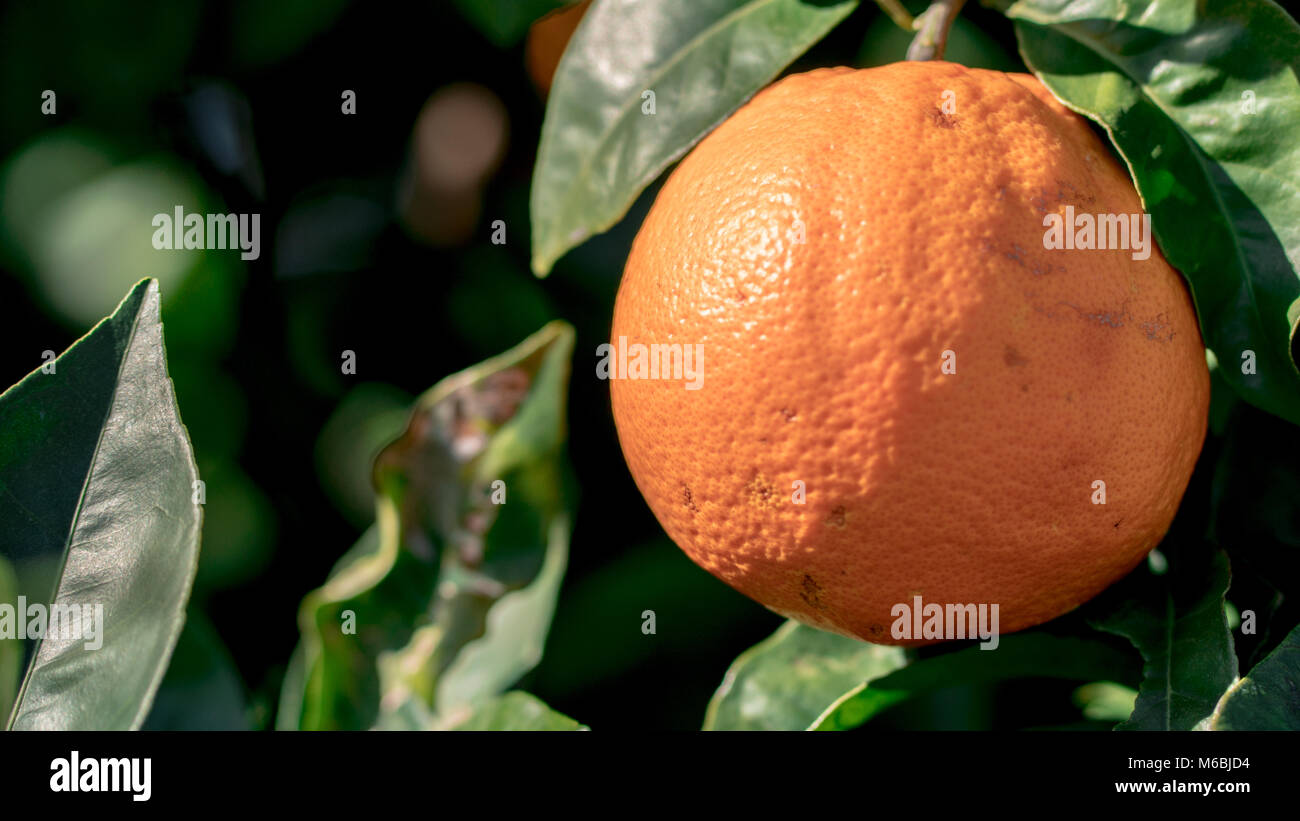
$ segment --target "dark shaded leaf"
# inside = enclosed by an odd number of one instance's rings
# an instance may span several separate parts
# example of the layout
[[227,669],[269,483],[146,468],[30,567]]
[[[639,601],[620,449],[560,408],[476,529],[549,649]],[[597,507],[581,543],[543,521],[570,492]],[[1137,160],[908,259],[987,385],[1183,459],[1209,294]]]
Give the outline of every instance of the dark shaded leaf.
[[1222,694],[1236,677],[1237,663],[1224,609],[1224,598],[1230,579],[1228,559],[1222,551],[1211,552],[1198,545],[1170,554],[1168,571],[1158,577],[1142,566],[1096,604],[1092,624],[1099,630],[1125,637],[1139,650],[1144,661],[1142,679],[1133,715],[1116,729],[1189,730],[1211,713]]
[[1261,662],[1227,691],[1218,705],[1210,722],[1211,730],[1300,730],[1300,627],[1297,627]]

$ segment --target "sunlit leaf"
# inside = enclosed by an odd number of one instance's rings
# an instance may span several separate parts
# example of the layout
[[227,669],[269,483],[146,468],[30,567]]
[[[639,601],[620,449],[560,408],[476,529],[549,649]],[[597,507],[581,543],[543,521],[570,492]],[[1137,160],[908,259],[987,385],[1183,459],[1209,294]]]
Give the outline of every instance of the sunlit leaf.
[[602,0],[589,9],[570,42],[554,78],[541,137],[531,197],[533,271],[543,277],[567,250],[617,223],[641,191],[669,165],[852,11],[857,0],[825,3],[800,0],[694,0],[688,3],[659,0]]
[[[157,283],[148,279],[138,284],[111,315],[54,361],[52,373],[38,369],[0,397],[0,550],[23,576],[23,567],[33,564],[59,568],[52,584],[19,586],[29,603],[80,608],[91,638],[47,637],[38,642],[8,723],[12,729],[133,729],[143,722],[178,637],[198,559],[201,507],[193,502],[197,476],[188,436],[179,418],[166,366]],[[86,613],[103,615],[87,626]]]
[[512,691],[491,700],[474,710],[468,719],[453,728],[462,731],[570,731],[587,729],[584,725],[548,707],[544,702],[529,694],[519,691]]
[[879,677],[907,664],[902,648],[873,645],[818,630],[793,621],[788,621],[774,634],[737,657],[709,705],[704,725],[705,730],[803,730],[845,693],[865,681]]

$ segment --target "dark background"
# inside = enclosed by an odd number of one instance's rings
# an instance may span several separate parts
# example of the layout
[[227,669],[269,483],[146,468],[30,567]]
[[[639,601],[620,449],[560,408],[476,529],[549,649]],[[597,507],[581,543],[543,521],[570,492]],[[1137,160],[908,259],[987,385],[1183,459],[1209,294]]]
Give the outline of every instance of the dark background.
[[[570,399],[570,454],[582,489],[568,572],[544,660],[522,685],[561,711],[595,728],[699,728],[708,698],[737,654],[769,634],[782,621],[697,568],[664,537],[622,462],[605,384],[594,377],[595,347],[605,341],[626,250],[655,192],[648,191],[619,226],[570,253],[541,281],[529,271],[528,192],[545,103],[525,68],[525,42],[469,19],[466,2],[117,2],[10,2],[0,14],[0,260],[0,385],[12,384],[39,364],[42,350],[60,352],[105,315],[141,276],[160,277],[171,373],[208,490],[202,558],[187,630],[173,665],[204,671],[201,686],[164,685],[149,727],[270,727],[282,675],[298,636],[296,609],[368,523],[367,460],[402,421],[407,402],[443,377],[511,347],[553,317],[573,323],[578,334]],[[469,81],[498,99],[508,121],[508,144],[468,235],[432,245],[403,219],[402,192],[410,174],[414,124],[426,100],[450,84]],[[1024,682],[999,689],[960,686],[895,708],[873,726],[975,728],[1078,723],[1068,683]],[[261,259],[242,263],[234,251],[153,252],[148,214],[171,211],[170,185],[191,193],[195,211],[261,213]],[[841,64],[866,66],[902,59],[908,38],[867,2],[790,70]],[[971,2],[954,36],[948,58],[968,64],[1022,71],[1008,21]],[[658,634],[641,635],[640,612],[657,612]],[[356,351],[357,375],[339,373],[341,351]],[[43,89],[57,92],[57,114],[40,114]],[[357,114],[340,113],[342,90],[357,92]],[[491,221],[505,221],[507,244],[490,244]],[[213,134],[233,138],[214,152]]]

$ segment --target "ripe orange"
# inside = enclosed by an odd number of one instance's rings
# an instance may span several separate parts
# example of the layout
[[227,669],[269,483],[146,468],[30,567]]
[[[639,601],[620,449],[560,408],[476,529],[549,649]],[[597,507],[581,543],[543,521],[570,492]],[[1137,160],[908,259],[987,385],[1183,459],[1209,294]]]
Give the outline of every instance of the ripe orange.
[[892,635],[896,604],[998,604],[1001,633],[1026,628],[1070,611],[1130,571],[1165,535],[1192,472],[1206,429],[1209,382],[1196,316],[1183,282],[1151,242],[1149,259],[1135,260],[1133,250],[1048,250],[1044,242],[1048,214],[1139,215],[1143,207],[1128,177],[1082,119],[1057,102],[1036,79],[938,62],[906,63],[865,70],[828,69],[790,76],[762,92],[704,139],[669,177],[635,240],[617,298],[611,336],[631,358],[636,344],[701,345],[700,389],[687,391],[683,379],[612,378],[612,406],[621,444],[633,477],[664,529],[696,563],[772,610],[820,628],[882,644],[924,644]]

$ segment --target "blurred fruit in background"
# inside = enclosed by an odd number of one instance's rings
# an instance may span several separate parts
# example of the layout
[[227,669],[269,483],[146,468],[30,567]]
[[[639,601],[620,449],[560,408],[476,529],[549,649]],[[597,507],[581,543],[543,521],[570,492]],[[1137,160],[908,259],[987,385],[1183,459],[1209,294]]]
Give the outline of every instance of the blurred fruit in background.
[[505,106],[491,90],[473,83],[458,83],[442,87],[428,99],[418,115],[412,137],[409,167],[399,194],[403,219],[409,230],[422,240],[432,245],[456,245],[467,241],[474,231],[481,213],[483,186],[502,161],[507,141],[509,126]]
[[591,0],[582,1],[552,11],[533,24],[529,30],[525,47],[525,59],[529,76],[543,98],[548,95],[554,75],[565,48],[591,3]]

